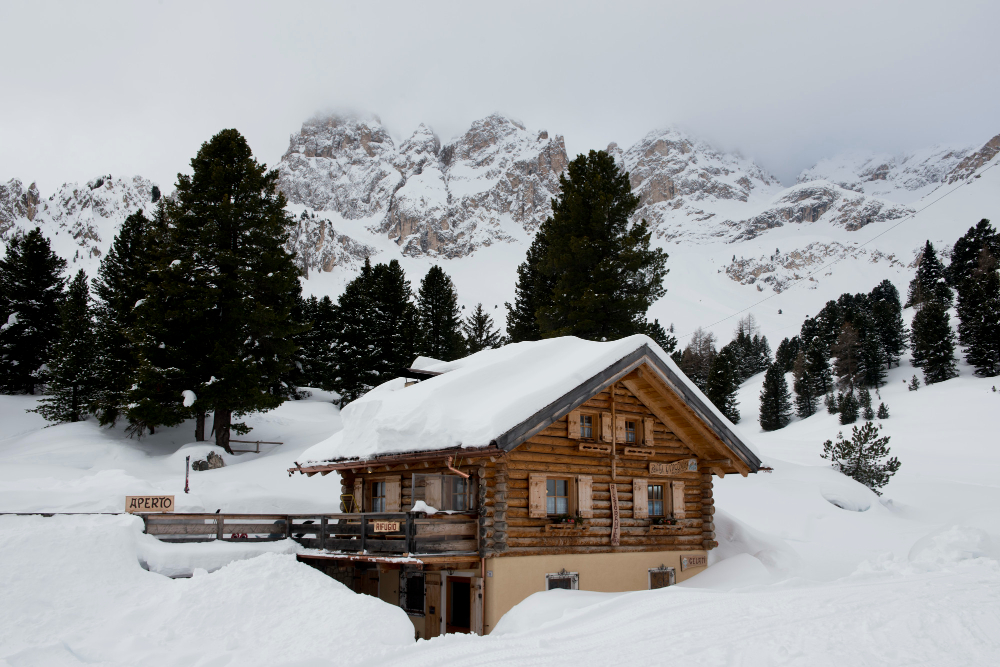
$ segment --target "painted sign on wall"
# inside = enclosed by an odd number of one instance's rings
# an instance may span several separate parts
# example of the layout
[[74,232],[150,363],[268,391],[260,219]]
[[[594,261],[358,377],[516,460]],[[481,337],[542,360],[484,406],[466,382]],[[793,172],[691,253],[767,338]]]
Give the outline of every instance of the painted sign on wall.
[[687,472],[698,472],[698,464],[697,459],[692,458],[669,463],[650,462],[649,467],[649,475],[665,476],[681,474]]
[[175,505],[174,500],[174,495],[168,496],[126,496],[126,511],[131,513],[136,512],[140,513],[147,512],[174,512]]

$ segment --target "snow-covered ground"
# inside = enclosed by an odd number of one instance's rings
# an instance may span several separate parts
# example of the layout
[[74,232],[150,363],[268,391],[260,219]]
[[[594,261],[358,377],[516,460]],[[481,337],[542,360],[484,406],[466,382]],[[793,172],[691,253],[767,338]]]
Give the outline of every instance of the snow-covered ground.
[[[708,571],[669,589],[617,594],[557,591],[533,595],[509,613],[488,638],[453,635],[414,642],[411,627],[397,607],[347,591],[337,582],[294,560],[295,545],[163,544],[141,533],[141,522],[128,516],[0,516],[0,665],[279,665],[606,664],[610,661],[665,663],[677,659],[705,665],[991,665],[1000,663],[1000,438],[1000,392],[992,391],[997,379],[976,378],[961,364],[961,377],[911,393],[903,383],[915,372],[905,358],[874,400],[886,402],[892,416],[881,422],[902,467],[881,498],[831,469],[819,456],[823,441],[850,430],[825,411],[773,433],[761,433],[755,420],[762,377],[751,378],[740,391],[741,429],[775,470],[746,478],[730,475],[716,483],[718,549],[712,551]],[[192,473],[192,494],[182,494],[185,455],[203,456],[210,446],[192,444],[190,423],[138,441],[90,422],[44,428],[39,416],[22,412],[34,398],[0,396],[0,511],[120,511],[125,493],[174,493],[180,509],[237,511],[329,511],[337,505],[338,477],[289,478],[285,470],[305,449],[339,428],[338,410],[320,395],[252,418],[252,437],[286,442],[261,454],[228,455],[226,469]],[[193,574],[188,580],[163,576]]]

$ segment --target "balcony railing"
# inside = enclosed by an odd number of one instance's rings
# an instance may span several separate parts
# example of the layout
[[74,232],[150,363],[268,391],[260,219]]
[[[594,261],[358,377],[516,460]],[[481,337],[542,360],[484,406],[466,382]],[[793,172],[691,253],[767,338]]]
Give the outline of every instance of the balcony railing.
[[411,554],[473,553],[477,551],[478,520],[475,514],[457,514],[429,516],[419,512],[369,513],[298,515],[143,514],[146,532],[163,541],[272,541],[290,538],[307,547],[339,552],[375,554]]

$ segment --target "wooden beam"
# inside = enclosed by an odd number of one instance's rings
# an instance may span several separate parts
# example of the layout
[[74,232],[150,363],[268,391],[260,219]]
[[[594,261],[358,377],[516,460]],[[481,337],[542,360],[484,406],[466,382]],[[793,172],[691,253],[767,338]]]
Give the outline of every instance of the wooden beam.
[[678,418],[668,413],[667,409],[648,391],[639,386],[637,380],[626,380],[622,383],[659,419],[676,435],[680,438],[681,442],[700,458],[707,458],[713,454],[688,433],[689,428],[685,427]]

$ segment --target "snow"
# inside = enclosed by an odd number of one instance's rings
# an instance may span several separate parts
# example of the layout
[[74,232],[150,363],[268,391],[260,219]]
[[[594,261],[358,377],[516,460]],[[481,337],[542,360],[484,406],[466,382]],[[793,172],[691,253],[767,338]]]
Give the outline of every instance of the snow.
[[[681,378],[686,381],[671,359],[648,336],[636,335],[612,342],[596,342],[567,337],[512,344],[494,350],[485,350],[457,361],[433,363],[428,359],[418,360],[424,370],[440,372],[439,376],[408,386],[406,378],[396,378],[379,386],[342,409],[344,429],[302,454],[305,462],[325,461],[346,457],[370,458],[382,454],[460,447],[483,447],[624,357],[646,345]],[[705,407],[724,420],[707,399],[703,399]],[[692,392],[701,394],[693,384],[687,383]]]
[[183,401],[183,407],[191,407],[197,400],[197,396],[193,391],[189,390],[182,391]]

